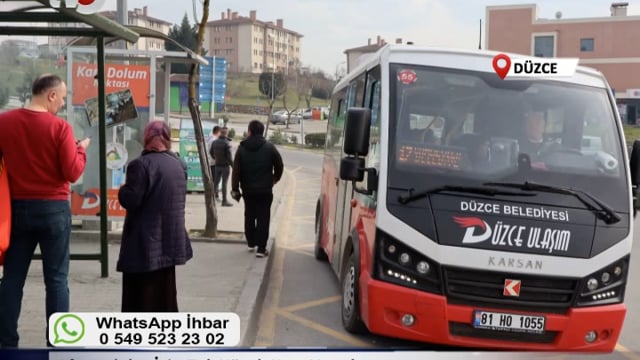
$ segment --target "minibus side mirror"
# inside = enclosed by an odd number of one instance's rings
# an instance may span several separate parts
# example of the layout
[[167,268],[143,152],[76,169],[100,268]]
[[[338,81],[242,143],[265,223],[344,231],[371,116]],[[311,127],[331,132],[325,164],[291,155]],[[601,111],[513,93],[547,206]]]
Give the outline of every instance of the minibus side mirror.
[[373,192],[377,190],[378,181],[378,177],[377,170],[374,168],[367,168],[363,170],[367,173],[367,179],[366,188],[364,189],[357,188],[354,183],[354,190],[359,193],[366,194],[364,195],[369,195],[373,194]]
[[355,156],[365,156],[368,154],[370,129],[371,113],[370,109],[366,108],[358,108],[354,107],[348,109],[346,123],[345,122],[344,144],[343,146],[345,154]]
[[[340,166],[340,180],[353,181],[353,188],[356,192],[367,195],[370,195],[377,190],[378,178],[377,170],[374,168],[364,168],[365,162],[364,158],[358,158],[349,156],[341,159]],[[364,180],[364,176],[365,172],[367,175],[366,189],[358,188],[355,183]]]
[[635,140],[632,146],[632,149],[630,157],[630,165],[631,179],[632,185],[640,185],[640,140]]
[[640,140],[635,140],[632,146],[632,149],[630,157],[630,171],[632,187],[632,191],[634,212],[634,216],[640,207],[640,203],[638,200],[638,188],[640,184]]
[[364,180],[364,168],[365,162],[364,158],[349,157],[345,157],[341,159],[340,166],[340,179],[350,181],[354,181],[356,182]]

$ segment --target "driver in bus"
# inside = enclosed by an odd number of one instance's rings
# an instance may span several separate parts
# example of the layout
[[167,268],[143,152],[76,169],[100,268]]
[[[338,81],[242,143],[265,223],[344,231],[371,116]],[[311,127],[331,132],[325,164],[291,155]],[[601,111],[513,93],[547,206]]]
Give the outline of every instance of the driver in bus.
[[545,114],[541,111],[530,111],[525,114],[524,125],[524,139],[519,143],[520,153],[528,154],[531,159],[537,158],[545,147],[544,134],[546,125]]

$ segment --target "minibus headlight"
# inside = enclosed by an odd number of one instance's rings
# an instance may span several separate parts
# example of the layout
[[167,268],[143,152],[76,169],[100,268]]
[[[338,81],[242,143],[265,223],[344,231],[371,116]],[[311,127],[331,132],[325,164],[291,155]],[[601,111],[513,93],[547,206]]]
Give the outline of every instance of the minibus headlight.
[[593,273],[582,279],[578,296],[576,302],[576,306],[596,306],[623,302],[626,281],[629,257],[625,257],[598,271]]
[[430,266],[428,262],[424,261],[420,261],[417,265],[417,270],[420,274],[424,275],[428,273],[430,269]]
[[374,276],[380,280],[400,285],[436,293],[442,293],[441,286],[439,266],[436,262],[423,255],[387,234],[377,230],[376,247],[376,255]]

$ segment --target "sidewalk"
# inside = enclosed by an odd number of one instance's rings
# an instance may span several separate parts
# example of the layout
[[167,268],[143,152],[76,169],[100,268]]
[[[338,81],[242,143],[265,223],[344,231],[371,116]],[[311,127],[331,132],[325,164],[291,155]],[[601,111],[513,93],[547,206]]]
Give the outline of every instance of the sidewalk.
[[[186,265],[177,267],[178,304],[182,312],[236,312],[241,320],[241,346],[249,346],[255,333],[254,323],[258,316],[266,286],[272,254],[266,258],[256,258],[254,253],[248,253],[243,235],[244,217],[244,203],[233,201],[234,207],[217,207],[219,236],[214,239],[191,237],[194,256]],[[101,278],[99,261],[81,260],[72,260],[70,265],[69,286],[72,312],[119,312],[121,301],[121,274],[114,270],[120,248],[117,233],[110,233],[109,254],[109,277]],[[19,324],[20,348],[42,348],[46,346],[44,304],[45,296],[41,261],[35,260],[31,265],[25,288],[21,314]],[[204,194],[189,194],[187,198],[186,223],[188,230],[205,229]],[[273,238],[281,218],[281,198],[288,181],[288,174],[286,170],[281,182],[274,188],[269,247],[273,247]],[[73,233],[71,248],[71,253],[96,252],[100,249],[96,236]]]

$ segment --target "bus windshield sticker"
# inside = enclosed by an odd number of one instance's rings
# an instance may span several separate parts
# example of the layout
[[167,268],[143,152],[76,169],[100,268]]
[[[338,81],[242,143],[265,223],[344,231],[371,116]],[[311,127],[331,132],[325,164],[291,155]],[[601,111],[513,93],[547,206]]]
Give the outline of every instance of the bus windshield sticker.
[[417,80],[417,75],[415,71],[409,69],[405,69],[403,70],[399,70],[397,75],[398,81],[399,81],[406,85],[413,83]]
[[414,165],[424,167],[433,167],[457,170],[461,170],[463,159],[463,152],[461,151],[449,148],[445,149],[441,149],[429,147],[424,147],[407,144],[399,145],[398,153],[397,151],[399,164]]

